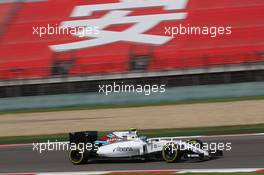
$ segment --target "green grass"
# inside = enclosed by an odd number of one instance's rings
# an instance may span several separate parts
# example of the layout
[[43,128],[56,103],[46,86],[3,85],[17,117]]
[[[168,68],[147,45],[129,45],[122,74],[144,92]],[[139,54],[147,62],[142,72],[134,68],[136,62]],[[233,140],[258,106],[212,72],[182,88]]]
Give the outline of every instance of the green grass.
[[134,104],[126,105],[128,104],[112,105],[104,105],[84,106],[74,106],[55,108],[44,108],[28,109],[24,109],[8,111],[0,111],[0,115],[3,114],[7,114],[26,113],[45,112],[65,111],[80,110],[85,110],[100,109],[119,108],[141,107],[152,106],[174,105],[190,104],[205,103],[209,103],[228,102],[238,101],[257,100],[264,100],[264,96],[252,96],[254,97],[248,96],[250,97],[242,97],[228,98],[212,99],[192,100],[184,100],[173,102],[156,102],[145,104]]
[[[208,127],[187,128],[171,129],[165,129],[145,130],[141,130],[139,131],[141,135],[145,135],[149,137],[159,137],[186,136],[198,135],[219,134],[232,134],[253,133],[259,133],[263,132],[264,134],[264,124],[257,124],[255,125],[240,125],[230,126]],[[43,142],[47,142],[47,140],[52,141],[67,141],[68,139],[68,133],[64,133],[60,134],[45,135],[23,136],[0,137],[0,144],[13,144],[24,143]],[[105,135],[108,132],[104,131],[99,133],[99,136]]]

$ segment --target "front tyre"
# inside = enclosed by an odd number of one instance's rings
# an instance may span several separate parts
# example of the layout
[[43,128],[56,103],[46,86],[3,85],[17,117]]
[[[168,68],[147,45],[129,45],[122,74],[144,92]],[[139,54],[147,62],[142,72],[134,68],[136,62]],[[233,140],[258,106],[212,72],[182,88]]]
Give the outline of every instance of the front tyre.
[[88,159],[88,154],[86,152],[82,152],[79,150],[70,150],[69,154],[69,158],[70,160],[74,165],[78,165],[82,164],[87,163]]
[[203,142],[201,140],[195,139],[190,139],[192,140],[188,140],[187,143],[192,145],[201,149],[203,148]]
[[180,160],[180,152],[178,148],[178,145],[173,143],[169,143],[165,145],[162,150],[162,154],[163,160],[164,160],[168,163],[171,163],[176,162]]

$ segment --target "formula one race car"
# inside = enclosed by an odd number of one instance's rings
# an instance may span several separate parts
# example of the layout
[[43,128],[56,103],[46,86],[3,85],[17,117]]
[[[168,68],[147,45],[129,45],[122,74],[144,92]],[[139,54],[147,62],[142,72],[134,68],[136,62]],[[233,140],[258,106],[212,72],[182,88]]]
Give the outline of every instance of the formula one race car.
[[90,131],[70,133],[69,135],[70,139],[70,150],[69,155],[70,161],[74,164],[82,164],[87,163],[94,160],[107,160],[111,159],[116,160],[128,159],[153,160],[163,160],[169,163],[176,162],[182,160],[196,159],[201,160],[207,160],[223,156],[223,152],[219,150],[213,152],[210,150],[206,150],[202,148],[203,143],[199,140],[192,140],[182,141],[177,138],[170,137],[166,138],[165,137],[159,138],[148,138],[144,136],[139,136],[136,129],[132,129],[129,131],[112,132],[104,137],[98,139],[98,135],[97,131]]

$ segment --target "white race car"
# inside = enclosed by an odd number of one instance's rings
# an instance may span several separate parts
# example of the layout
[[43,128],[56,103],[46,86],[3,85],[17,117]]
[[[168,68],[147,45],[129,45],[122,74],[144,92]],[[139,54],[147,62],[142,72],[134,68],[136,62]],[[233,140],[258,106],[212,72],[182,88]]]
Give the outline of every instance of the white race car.
[[125,131],[113,132],[109,134],[104,137],[98,139],[97,135],[97,131],[90,131],[70,133],[70,143],[71,147],[69,154],[70,161],[74,164],[83,164],[95,160],[113,159],[114,160],[130,159],[153,160],[163,160],[169,163],[176,162],[182,160],[194,159],[203,160],[207,160],[223,156],[223,152],[219,150],[213,152],[209,150],[204,150],[202,147],[203,143],[199,140],[192,140],[182,141],[177,138],[170,137],[152,138],[147,138],[147,137],[138,135],[137,130],[133,129],[129,131]]

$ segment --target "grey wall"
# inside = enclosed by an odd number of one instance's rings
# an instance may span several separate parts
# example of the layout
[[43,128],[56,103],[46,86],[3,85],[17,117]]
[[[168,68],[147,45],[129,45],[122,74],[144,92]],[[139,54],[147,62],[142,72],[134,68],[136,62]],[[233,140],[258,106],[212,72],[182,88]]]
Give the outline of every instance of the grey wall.
[[183,87],[179,87],[167,89],[165,93],[146,96],[142,94],[130,94],[126,93],[112,94],[107,96],[103,94],[95,93],[70,94],[56,95],[38,96],[26,97],[4,98],[0,98],[0,111],[11,110],[25,109],[44,108],[59,107],[76,106],[85,105],[89,106],[100,105],[140,104],[148,103],[167,102],[174,102],[183,100],[200,99],[220,98],[235,97],[258,96],[264,96],[264,82],[255,82],[253,83],[239,83],[235,84],[213,85],[189,86]]

